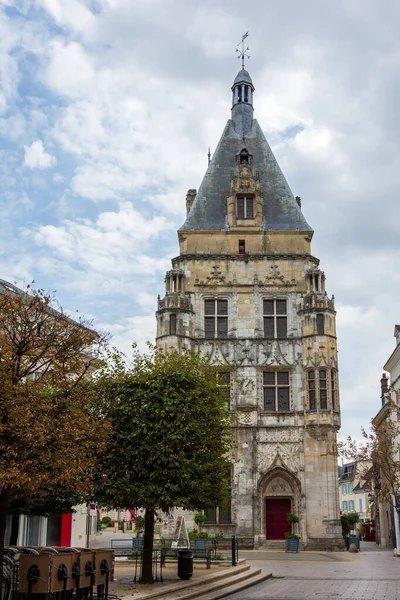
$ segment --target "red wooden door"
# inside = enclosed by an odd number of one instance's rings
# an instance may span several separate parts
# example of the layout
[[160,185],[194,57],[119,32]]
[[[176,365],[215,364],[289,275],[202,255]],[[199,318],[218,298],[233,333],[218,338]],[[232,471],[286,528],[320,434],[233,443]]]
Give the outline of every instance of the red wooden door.
[[286,498],[287,499],[266,499],[266,538],[269,540],[283,540],[285,532],[291,531],[291,525],[286,522],[287,514],[291,512],[291,500]]

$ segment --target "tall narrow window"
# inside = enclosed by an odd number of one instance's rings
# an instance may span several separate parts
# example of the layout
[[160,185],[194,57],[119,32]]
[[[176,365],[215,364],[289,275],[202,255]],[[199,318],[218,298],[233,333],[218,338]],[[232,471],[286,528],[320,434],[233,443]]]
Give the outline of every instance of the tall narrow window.
[[222,524],[231,523],[231,499],[232,495],[231,486],[231,469],[228,469],[226,474],[227,480],[226,484],[227,486],[227,498],[225,504],[218,507],[205,508],[204,513],[206,517],[206,523],[217,523]]
[[267,371],[263,373],[263,386],[264,406],[264,410],[270,412],[286,412],[290,410],[289,391],[289,371]]
[[253,201],[253,197],[243,196],[237,196],[237,219],[254,219]]
[[218,374],[218,378],[219,386],[222,388],[224,397],[225,397],[228,409],[229,407],[230,409],[230,403],[231,381],[230,372],[228,371],[226,372],[219,372]]
[[216,338],[227,337],[228,333],[228,301],[224,299],[206,299],[204,304],[205,314],[205,337]]
[[328,377],[327,379],[328,372],[324,369],[320,369],[318,370],[309,370],[307,374],[308,404],[309,410],[315,410],[318,408],[322,410],[328,410]]
[[336,410],[337,408],[337,375],[335,370],[331,370],[331,400],[332,410]]
[[324,315],[322,314],[317,314],[317,335],[324,335],[325,333],[324,328]]
[[249,86],[246,85],[245,88],[245,95],[244,100],[247,104],[248,101],[249,91]]
[[319,393],[320,407],[322,410],[326,410],[328,408],[327,403],[327,374],[326,370],[319,370]]
[[309,406],[309,410],[316,410],[316,387],[315,372],[314,370],[310,370],[309,372],[308,370],[308,390]]
[[264,299],[263,305],[264,321],[264,337],[269,338],[285,339],[287,336],[287,304],[286,300],[277,299],[271,300]]
[[245,240],[239,240],[239,254],[245,254]]
[[170,314],[169,323],[169,334],[172,335],[176,335],[176,314]]

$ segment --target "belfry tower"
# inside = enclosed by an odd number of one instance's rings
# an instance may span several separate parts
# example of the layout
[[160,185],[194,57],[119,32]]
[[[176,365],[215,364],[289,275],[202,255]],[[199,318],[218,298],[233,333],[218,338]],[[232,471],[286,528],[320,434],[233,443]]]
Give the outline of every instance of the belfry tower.
[[211,363],[219,366],[228,401],[236,416],[234,430],[236,441],[231,473],[231,507],[206,507],[207,522],[203,525],[211,534],[223,532],[254,540],[255,545],[283,545],[284,533],[292,529],[286,522],[286,513],[296,513],[301,521],[293,527],[307,549],[336,549],[342,547],[337,479],[337,454],[336,437],[340,424],[337,350],[334,300],[325,292],[325,276],[311,250],[312,230],[302,214],[300,198],[294,197],[258,123],[253,117],[254,86],[247,70],[241,68],[232,85],[232,112],[198,191],[189,189],[186,199],[187,219],[178,232],[180,251],[166,277],[166,296],[158,301],[157,322],[157,344],[160,349],[187,348],[209,355]]

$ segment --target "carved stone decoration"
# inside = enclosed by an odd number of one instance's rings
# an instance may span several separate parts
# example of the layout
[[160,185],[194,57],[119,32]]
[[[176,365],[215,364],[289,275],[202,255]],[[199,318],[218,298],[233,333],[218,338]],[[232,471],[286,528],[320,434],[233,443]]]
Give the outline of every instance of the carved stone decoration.
[[209,358],[210,364],[215,365],[227,365],[229,364],[226,356],[224,352],[223,346],[224,345],[217,341],[210,343]]
[[303,441],[303,432],[297,427],[271,427],[267,429],[261,429],[258,433],[258,442],[278,443],[295,442],[299,443]]
[[256,345],[252,342],[248,340],[243,342],[239,340],[236,344],[236,361],[238,366],[250,366],[256,363],[257,358]]
[[213,265],[213,269],[210,275],[206,277],[207,284],[208,283],[221,283],[221,284],[225,283],[225,276],[223,276],[221,271],[219,269],[218,265]]
[[302,451],[302,444],[278,442],[279,443],[268,443],[260,444],[258,450],[258,454],[257,461],[259,471],[265,471],[269,469],[273,466],[277,456],[279,455],[282,464],[291,472],[296,473],[300,471],[300,454]]
[[242,410],[238,409],[237,416],[238,424],[243,425],[249,425],[253,426],[257,425],[257,409],[252,410],[250,409]]
[[261,191],[260,173],[252,168],[252,156],[249,154],[249,163],[245,164],[240,163],[240,159],[238,155],[235,171],[231,173],[229,191],[227,191],[227,220],[230,227],[240,226],[241,222],[238,218],[236,205],[237,197],[241,194],[253,197],[254,201],[253,210],[253,217],[249,221],[253,225],[261,225],[263,218],[263,207],[264,203]]
[[239,392],[240,396],[252,396],[253,393],[256,387],[256,383],[253,379],[245,378],[246,379],[242,379],[239,383]]
[[290,495],[292,492],[290,485],[286,481],[281,478],[277,477],[269,483],[265,491],[267,495]]
[[258,285],[261,291],[267,291],[271,287],[292,287],[297,285],[295,279],[290,280],[285,280],[284,276],[281,274],[277,265],[274,264],[270,266],[270,272],[266,276],[265,281],[259,280]]
[[302,343],[298,340],[288,340],[282,341],[280,340],[266,341],[258,341],[258,348],[259,364],[263,366],[285,366],[294,367],[302,360]]

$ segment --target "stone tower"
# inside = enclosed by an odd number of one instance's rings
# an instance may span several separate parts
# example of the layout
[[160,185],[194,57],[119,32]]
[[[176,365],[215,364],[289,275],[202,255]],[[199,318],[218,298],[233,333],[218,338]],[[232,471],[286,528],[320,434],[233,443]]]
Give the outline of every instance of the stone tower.
[[276,545],[291,528],[286,521],[286,513],[295,513],[301,520],[294,528],[306,549],[334,549],[342,546],[338,499],[336,434],[340,426],[337,349],[334,300],[325,292],[325,276],[311,250],[312,230],[302,214],[300,198],[294,197],[258,123],[253,117],[253,83],[248,72],[243,68],[235,78],[232,88],[232,114],[226,125],[198,192],[189,189],[186,200],[187,219],[179,231],[180,255],[172,259],[172,269],[166,274],[166,296],[158,301],[157,322],[157,344],[160,349],[187,348],[209,355],[211,363],[219,366],[228,401],[236,416],[234,431],[237,444],[232,459],[231,482],[231,506],[206,508],[208,532],[247,538],[256,546],[266,544]]

